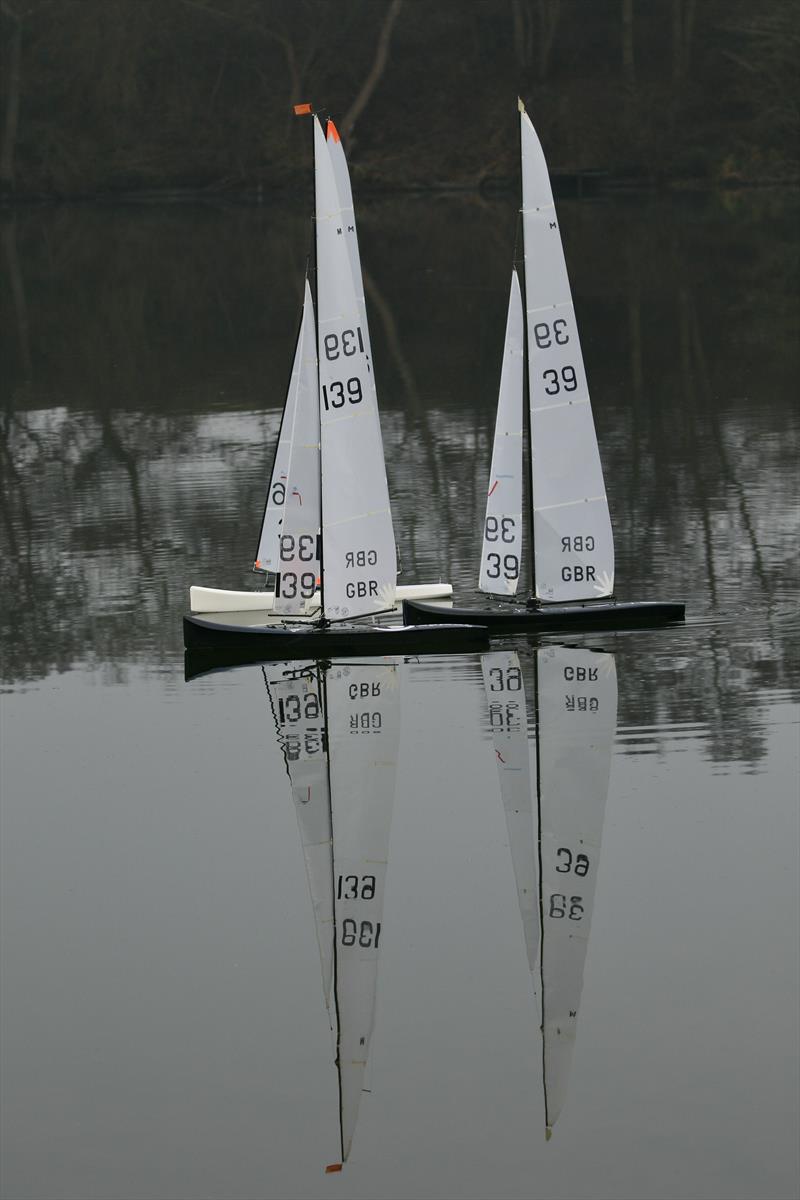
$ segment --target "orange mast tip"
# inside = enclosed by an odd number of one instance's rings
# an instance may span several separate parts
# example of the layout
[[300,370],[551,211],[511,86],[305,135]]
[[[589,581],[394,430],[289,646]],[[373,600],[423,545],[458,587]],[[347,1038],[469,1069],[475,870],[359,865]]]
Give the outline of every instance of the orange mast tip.
[[329,117],[327,124],[327,137],[331,139],[335,142],[340,142],[340,135],[333,121]]
[[336,1163],[328,1165],[325,1169],[325,1173],[334,1173],[342,1171],[342,1163]]
[[311,103],[300,103],[293,106],[294,115],[307,115],[312,113],[313,111]]

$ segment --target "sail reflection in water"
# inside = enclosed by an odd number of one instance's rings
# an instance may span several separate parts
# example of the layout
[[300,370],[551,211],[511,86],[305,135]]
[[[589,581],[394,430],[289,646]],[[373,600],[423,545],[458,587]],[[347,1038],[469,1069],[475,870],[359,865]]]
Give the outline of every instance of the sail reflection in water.
[[340,1099],[340,1137],[342,1162],[347,1161],[355,1131],[374,1021],[377,972],[383,921],[383,903],[400,728],[399,668],[396,661],[384,660],[368,664],[340,663],[275,664],[263,671],[292,789],[304,853],[320,953],[324,994],[334,1032]]
[[483,675],[533,989],[541,1008],[546,1133],[548,1137],[564,1106],[576,1035],[577,1019],[593,904],[617,710],[617,687],[613,654],[550,645],[535,652],[531,699],[534,713],[533,763],[529,751],[525,687],[519,657],[510,651],[482,655]]

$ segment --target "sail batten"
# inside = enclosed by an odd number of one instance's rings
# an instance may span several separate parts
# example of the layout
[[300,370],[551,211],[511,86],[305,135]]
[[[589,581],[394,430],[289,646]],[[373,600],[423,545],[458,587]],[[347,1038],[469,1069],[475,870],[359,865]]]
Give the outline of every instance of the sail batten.
[[[613,594],[614,560],[613,535],[576,319],[549,175],[541,145],[527,114],[521,110],[522,211],[526,290],[526,308],[531,445],[530,466],[533,504],[534,589],[537,600],[554,603],[602,598]],[[558,515],[543,518],[545,510]]]

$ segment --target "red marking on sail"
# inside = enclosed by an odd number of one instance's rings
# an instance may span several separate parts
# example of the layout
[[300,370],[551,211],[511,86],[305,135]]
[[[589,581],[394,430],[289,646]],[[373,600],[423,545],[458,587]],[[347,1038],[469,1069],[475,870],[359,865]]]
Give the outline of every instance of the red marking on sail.
[[340,142],[340,135],[333,121],[329,117],[327,124],[327,128],[326,132],[327,138],[336,142]]
[[342,1171],[342,1163],[335,1163],[326,1166],[325,1173],[333,1173]]
[[291,494],[297,497],[299,501],[300,506],[302,506],[302,497],[300,492],[295,488]]
[[301,103],[293,106],[294,115],[305,115],[312,114],[313,111],[311,103]]
[[260,560],[256,559],[255,562],[255,567],[259,568],[261,564],[260,565]]
[[496,479],[488,493],[488,496],[491,496],[498,485],[498,481]]
[[496,756],[499,760],[499,761],[505,765],[505,761],[502,756],[500,752],[496,750]]

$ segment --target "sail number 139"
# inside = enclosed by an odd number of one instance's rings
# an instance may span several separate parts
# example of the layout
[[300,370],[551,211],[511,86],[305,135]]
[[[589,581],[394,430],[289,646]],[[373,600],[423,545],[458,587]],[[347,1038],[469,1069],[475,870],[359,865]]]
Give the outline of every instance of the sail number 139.
[[364,344],[361,330],[358,326],[355,330],[349,329],[343,330],[341,334],[332,333],[325,335],[322,343],[327,361],[336,361],[342,355],[349,358],[359,352],[364,354]]
[[325,410],[342,408],[348,401],[352,404],[360,403],[363,398],[363,391],[360,379],[356,376],[345,381],[334,380],[328,385],[322,385],[322,391],[323,401]]

